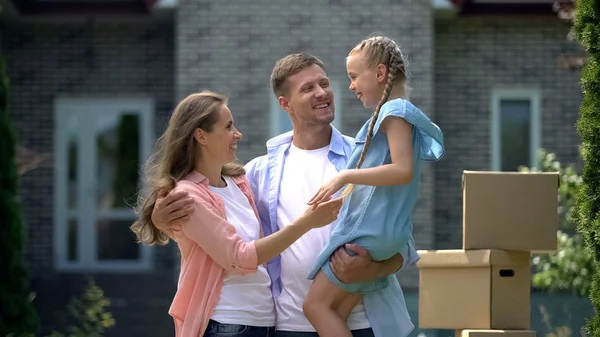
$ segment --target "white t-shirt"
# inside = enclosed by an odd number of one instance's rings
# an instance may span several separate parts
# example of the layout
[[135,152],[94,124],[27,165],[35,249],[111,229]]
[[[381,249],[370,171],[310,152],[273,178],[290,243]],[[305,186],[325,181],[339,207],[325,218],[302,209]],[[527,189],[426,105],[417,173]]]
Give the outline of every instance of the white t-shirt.
[[[281,254],[281,279],[283,288],[281,294],[276,301],[277,317],[276,330],[314,332],[314,328],[305,317],[302,308],[303,303],[308,293],[312,281],[307,279],[308,274],[314,263],[318,254],[328,241],[335,222],[324,227],[311,230],[293,244]],[[322,185],[334,177],[338,172],[335,167],[328,159],[329,146],[314,150],[301,150],[292,144],[285,162],[280,187],[277,214],[278,225],[280,229],[290,224],[304,213],[307,207],[307,203]],[[355,307],[348,320],[348,325],[351,330],[362,329],[370,327],[362,302]]]
[[[260,264],[256,273],[243,275],[233,275],[225,274],[221,296],[217,304],[212,319],[223,324],[237,324],[255,326],[275,326],[275,312],[272,294],[270,289],[271,281],[265,267]],[[231,178],[225,177],[227,187],[221,188],[210,186],[211,190],[219,195],[224,201],[228,222],[235,226],[237,232],[246,243],[260,238],[260,225],[252,207],[246,197]]]

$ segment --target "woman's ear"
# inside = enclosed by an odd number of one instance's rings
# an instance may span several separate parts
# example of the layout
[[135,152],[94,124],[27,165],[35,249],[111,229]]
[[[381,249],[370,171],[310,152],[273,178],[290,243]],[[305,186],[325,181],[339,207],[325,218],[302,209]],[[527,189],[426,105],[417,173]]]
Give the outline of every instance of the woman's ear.
[[197,142],[202,145],[206,145],[207,141],[205,132],[200,128],[196,128],[195,132],[194,133],[194,137]]

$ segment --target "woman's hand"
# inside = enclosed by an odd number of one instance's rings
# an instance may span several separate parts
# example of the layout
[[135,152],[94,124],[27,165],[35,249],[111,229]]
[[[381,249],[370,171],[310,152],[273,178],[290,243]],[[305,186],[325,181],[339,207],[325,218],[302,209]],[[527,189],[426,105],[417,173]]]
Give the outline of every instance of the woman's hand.
[[313,209],[317,205],[321,203],[330,200],[331,196],[338,192],[347,182],[346,181],[344,172],[340,172],[330,181],[326,184],[321,187],[313,197],[309,200],[308,205],[313,206]]
[[337,219],[343,201],[342,198],[338,198],[325,202],[321,203],[312,207],[308,207],[302,216],[302,223],[311,228],[317,228],[325,226]]

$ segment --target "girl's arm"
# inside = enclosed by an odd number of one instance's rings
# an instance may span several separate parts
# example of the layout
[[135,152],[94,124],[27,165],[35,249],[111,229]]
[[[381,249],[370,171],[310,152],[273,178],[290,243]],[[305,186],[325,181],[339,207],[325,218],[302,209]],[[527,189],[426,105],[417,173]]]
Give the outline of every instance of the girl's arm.
[[402,118],[393,116],[389,116],[384,119],[381,126],[381,130],[387,135],[392,163],[371,168],[359,169],[351,169],[340,172],[340,178],[344,184],[368,185],[373,186],[385,186],[401,184],[408,184],[412,180],[413,168],[412,135],[412,125]]
[[382,121],[381,130],[387,135],[392,163],[371,168],[351,169],[342,171],[329,182],[321,187],[307,204],[314,207],[321,202],[329,200],[331,196],[341,189],[346,184],[378,186],[388,186],[402,184],[408,184],[412,180],[413,170],[412,133],[413,126],[401,117],[389,116]]

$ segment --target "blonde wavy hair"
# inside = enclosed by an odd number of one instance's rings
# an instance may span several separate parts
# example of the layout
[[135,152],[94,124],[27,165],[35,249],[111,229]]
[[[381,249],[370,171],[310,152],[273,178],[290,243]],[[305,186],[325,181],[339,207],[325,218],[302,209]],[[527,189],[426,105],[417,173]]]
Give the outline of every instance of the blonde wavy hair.
[[[147,188],[146,193],[140,194],[135,208],[138,218],[130,228],[136,235],[138,242],[148,245],[166,245],[169,241],[169,237],[155,226],[150,218],[158,197],[164,195],[173,190],[177,182],[194,170],[197,153],[197,144],[193,134],[198,127],[209,133],[219,118],[221,107],[227,104],[227,97],[210,91],[205,91],[189,95],[176,106],[165,131],[157,141],[154,153],[148,160],[145,167],[144,178]],[[222,175],[233,177],[245,174],[244,167],[240,163],[234,162],[225,165],[222,169]]]

